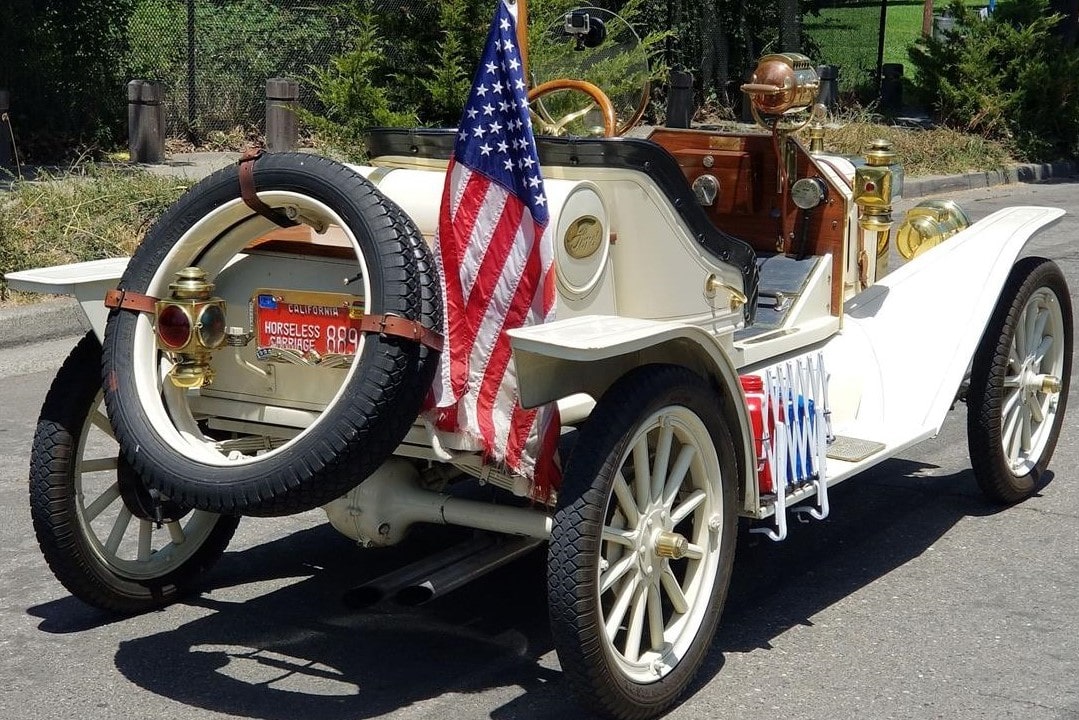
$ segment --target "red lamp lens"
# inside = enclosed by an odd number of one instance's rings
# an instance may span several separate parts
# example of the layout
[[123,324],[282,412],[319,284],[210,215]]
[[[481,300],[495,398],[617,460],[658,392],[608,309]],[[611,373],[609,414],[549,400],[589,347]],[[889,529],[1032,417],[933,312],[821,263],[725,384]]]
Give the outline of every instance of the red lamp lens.
[[157,321],[157,333],[162,344],[169,348],[178,349],[187,344],[191,333],[191,323],[185,312],[179,306],[171,305],[164,308],[159,314]]

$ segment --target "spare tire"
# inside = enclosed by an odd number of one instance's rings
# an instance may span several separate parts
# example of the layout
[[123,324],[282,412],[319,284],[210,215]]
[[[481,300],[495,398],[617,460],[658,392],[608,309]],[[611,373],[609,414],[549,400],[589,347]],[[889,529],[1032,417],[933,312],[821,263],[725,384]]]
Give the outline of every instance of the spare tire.
[[[208,427],[206,416],[192,410],[193,397],[202,391],[179,391],[166,376],[173,359],[157,349],[152,315],[112,309],[103,342],[103,373],[107,411],[123,454],[145,483],[181,505],[212,512],[270,516],[291,514],[321,506],[359,484],[391,454],[411,427],[427,394],[437,365],[437,351],[413,340],[376,333],[363,334],[332,398],[307,426],[259,446],[248,436],[229,442]],[[363,288],[364,314],[401,316],[436,331],[441,331],[441,298],[430,251],[409,217],[352,168],[308,153],[267,154],[255,161],[253,176],[261,201],[272,207],[290,206],[301,215],[339,227],[353,247],[359,271],[353,279]],[[193,265],[202,268],[211,280],[241,257],[246,246],[275,226],[241,201],[238,166],[230,166],[198,183],[163,215],[134,254],[118,286],[123,290],[162,299],[180,269]],[[230,362],[225,349],[215,352],[213,363]],[[251,279],[251,283],[280,283],[288,278]]]

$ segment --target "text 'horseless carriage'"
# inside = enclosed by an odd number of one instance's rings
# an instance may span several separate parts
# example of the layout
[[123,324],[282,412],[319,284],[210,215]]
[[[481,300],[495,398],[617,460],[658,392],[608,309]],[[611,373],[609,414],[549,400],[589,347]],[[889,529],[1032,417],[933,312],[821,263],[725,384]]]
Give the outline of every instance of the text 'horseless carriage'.
[[[30,483],[34,528],[50,568],[75,596],[110,611],[137,612],[172,601],[224,551],[241,515],[285,515],[322,506],[334,528],[366,546],[395,545],[416,522],[453,524],[508,535],[488,566],[548,542],[548,594],[553,638],[565,675],[584,701],[608,716],[645,719],[669,709],[691,681],[714,636],[728,588],[739,517],[773,540],[786,539],[790,512],[825,518],[830,487],[937,433],[957,397],[968,402],[970,455],[978,483],[992,500],[1012,504],[1031,494],[1058,440],[1071,373],[1072,311],[1063,275],[1048,259],[1017,259],[1031,235],[1063,215],[1057,208],[1012,207],[972,225],[954,203],[937,201],[915,207],[895,235],[907,263],[887,274],[892,204],[902,178],[887,143],[875,143],[861,161],[827,154],[814,121],[808,148],[792,132],[812,119],[818,79],[805,56],[766,55],[746,89],[762,129],[740,132],[641,126],[649,70],[628,24],[608,11],[588,7],[568,14],[557,28],[532,28],[530,67],[530,102],[554,247],[556,321],[509,331],[521,407],[559,405],[562,482],[545,494],[474,445],[447,436],[422,413],[438,361],[443,308],[432,250],[457,130],[380,130],[370,134],[368,166],[348,166],[306,153],[252,156],[201,181],[162,217],[132,258],[12,273],[12,288],[74,294],[93,328],[64,363],[44,404],[33,447]],[[497,503],[471,499],[459,490],[477,482],[499,489]],[[528,49],[524,1],[518,1],[518,46]],[[964,301],[940,303],[941,288]]]

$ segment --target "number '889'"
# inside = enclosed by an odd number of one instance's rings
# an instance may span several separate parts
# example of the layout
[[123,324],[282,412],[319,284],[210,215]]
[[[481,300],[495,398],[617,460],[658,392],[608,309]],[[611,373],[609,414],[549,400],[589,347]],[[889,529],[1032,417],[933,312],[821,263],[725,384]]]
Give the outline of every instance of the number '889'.
[[358,346],[359,334],[357,328],[344,325],[331,325],[327,327],[326,336],[327,352],[333,354],[350,354],[355,352]]

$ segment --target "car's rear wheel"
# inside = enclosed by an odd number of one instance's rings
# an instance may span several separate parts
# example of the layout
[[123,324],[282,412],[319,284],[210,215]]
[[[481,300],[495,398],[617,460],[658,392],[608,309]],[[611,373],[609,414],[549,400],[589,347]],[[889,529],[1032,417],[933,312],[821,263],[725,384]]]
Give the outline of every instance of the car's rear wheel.
[[730,432],[712,399],[716,394],[704,380],[687,369],[671,366],[645,366],[628,374],[605,393],[584,427],[568,462],[556,512],[549,551],[548,592],[553,638],[566,677],[586,704],[606,716],[627,720],[655,717],[675,703],[692,680],[712,640],[727,594],[736,537],[736,465]]
[[240,518],[184,509],[167,499],[149,495],[122,461],[104,410],[100,380],[101,347],[91,332],[76,346],[53,381],[40,415],[32,448],[29,486],[32,519],[39,546],[56,577],[75,596],[93,606],[114,612],[137,613],[158,607],[179,598],[222,555],[236,528]]

